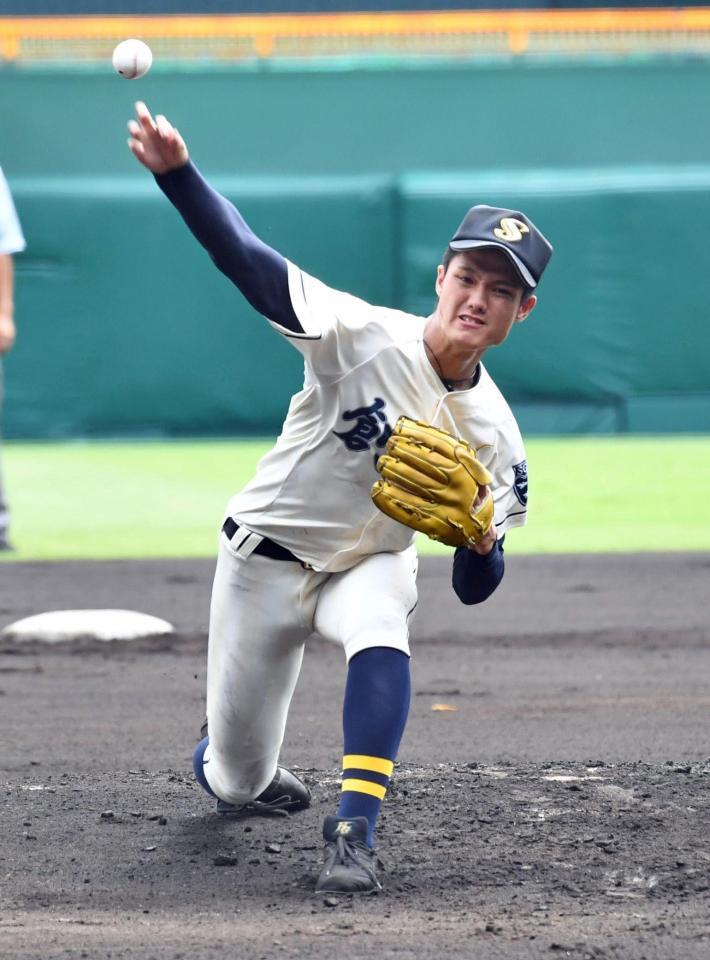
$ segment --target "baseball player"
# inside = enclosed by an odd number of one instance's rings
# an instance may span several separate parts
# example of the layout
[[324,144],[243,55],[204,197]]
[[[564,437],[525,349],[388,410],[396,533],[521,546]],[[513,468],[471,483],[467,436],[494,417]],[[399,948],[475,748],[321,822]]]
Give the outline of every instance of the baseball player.
[[[14,344],[16,333],[14,318],[14,268],[13,255],[25,249],[25,241],[6,179],[0,167],[0,356],[11,350]],[[8,551],[12,549],[8,534],[9,522],[9,512],[3,491],[2,480],[0,475],[0,551]],[[2,367],[0,363],[0,411],[2,407]]]
[[256,237],[232,204],[212,190],[190,160],[183,137],[162,115],[154,117],[138,102],[128,144],[135,157],[154,174],[159,185],[208,254],[270,325],[302,354],[304,365],[304,388],[292,398],[282,432],[246,487],[229,502],[222,528],[210,612],[206,729],[193,757],[196,777],[224,813],[295,811],[309,804],[308,788],[278,761],[288,712],[301,664],[305,641],[313,631],[342,645],[347,664],[343,717],[343,775],[338,809],[324,821],[325,859],[315,890],[342,893],[377,893],[376,823],[406,723],[410,696],[408,622],[417,601],[415,529],[455,545],[452,586],[463,604],[482,603],[504,577],[503,540],[506,531],[526,521],[527,477],[523,445],[514,417],[480,360],[487,349],[504,342],[514,324],[527,318],[536,303],[534,290],[551,255],[550,244],[523,213],[482,206],[471,208],[448,246],[435,277],[436,307],[428,319],[372,305],[312,278]]

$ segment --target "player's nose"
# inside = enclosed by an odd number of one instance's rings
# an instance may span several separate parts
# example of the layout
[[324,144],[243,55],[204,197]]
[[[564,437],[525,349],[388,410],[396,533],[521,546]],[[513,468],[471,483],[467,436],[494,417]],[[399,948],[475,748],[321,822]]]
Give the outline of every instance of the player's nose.
[[484,314],[487,309],[487,297],[485,289],[482,284],[473,284],[468,288],[467,304],[467,308],[473,312],[480,315]]

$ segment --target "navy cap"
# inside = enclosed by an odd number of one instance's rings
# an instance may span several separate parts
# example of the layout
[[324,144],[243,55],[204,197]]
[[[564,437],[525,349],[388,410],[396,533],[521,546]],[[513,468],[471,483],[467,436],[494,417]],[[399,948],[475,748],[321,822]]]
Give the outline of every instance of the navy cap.
[[482,247],[500,248],[508,257],[527,287],[536,287],[551,257],[553,249],[550,243],[528,218],[518,211],[481,205],[476,205],[469,210],[449,244],[450,248],[456,252]]

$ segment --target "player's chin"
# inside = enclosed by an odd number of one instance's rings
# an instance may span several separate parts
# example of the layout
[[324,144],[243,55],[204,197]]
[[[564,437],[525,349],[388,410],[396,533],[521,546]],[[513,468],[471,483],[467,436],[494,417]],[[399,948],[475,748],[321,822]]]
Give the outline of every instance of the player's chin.
[[491,330],[485,325],[478,325],[478,326],[459,324],[457,327],[454,338],[455,342],[463,348],[479,350],[491,345]]
[[484,349],[502,344],[507,337],[510,328],[497,323],[484,323],[476,325],[470,325],[460,322],[457,328],[456,335],[460,345],[472,349]]

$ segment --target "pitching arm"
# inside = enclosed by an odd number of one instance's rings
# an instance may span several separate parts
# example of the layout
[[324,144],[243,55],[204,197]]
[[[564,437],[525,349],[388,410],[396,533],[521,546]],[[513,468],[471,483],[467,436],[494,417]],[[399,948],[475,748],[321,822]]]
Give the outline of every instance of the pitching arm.
[[293,332],[304,332],[292,307],[289,291],[286,260],[254,234],[236,208],[205,181],[191,161],[181,167],[162,175],[155,175],[156,182],[176,208],[195,237],[206,250],[215,264],[238,288],[253,307],[272,321]]
[[235,207],[207,184],[190,161],[187,145],[178,130],[162,115],[152,116],[144,102],[135,103],[136,118],[128,122],[129,148],[138,161],[154,174],[158,184],[177,209],[196,238],[207,251],[217,266],[240,290],[253,307],[273,322],[295,333],[304,332],[292,308],[288,284],[288,267],[283,257],[255,236]]

